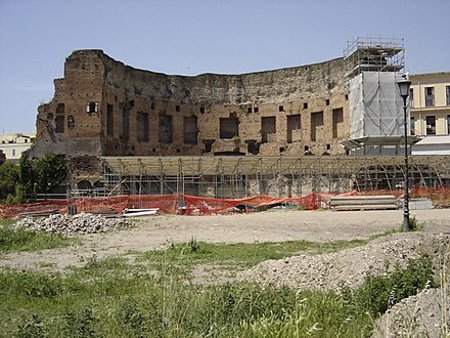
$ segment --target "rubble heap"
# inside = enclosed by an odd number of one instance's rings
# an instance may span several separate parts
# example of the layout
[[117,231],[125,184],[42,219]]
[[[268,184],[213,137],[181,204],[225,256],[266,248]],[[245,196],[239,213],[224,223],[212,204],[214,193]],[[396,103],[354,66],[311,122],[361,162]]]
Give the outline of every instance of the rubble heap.
[[26,217],[13,224],[14,228],[25,228],[34,231],[41,231],[51,233],[66,235],[76,233],[86,234],[101,233],[116,230],[130,228],[132,224],[128,221],[123,219],[108,219],[100,215],[95,215],[87,213],[81,213],[73,216],[57,214],[50,215],[49,217],[43,218],[36,218]]
[[303,289],[314,289],[339,290],[344,286],[355,288],[362,285],[367,275],[385,275],[394,271],[397,264],[403,268],[407,266],[410,259],[417,259],[423,254],[427,254],[433,257],[437,257],[439,251],[448,247],[450,239],[449,235],[438,235],[421,232],[411,232],[407,233],[398,233],[376,239],[363,246],[322,254],[304,254],[279,260],[267,260],[238,275],[238,280],[243,281],[251,280],[263,284],[271,284],[277,286],[285,286]]

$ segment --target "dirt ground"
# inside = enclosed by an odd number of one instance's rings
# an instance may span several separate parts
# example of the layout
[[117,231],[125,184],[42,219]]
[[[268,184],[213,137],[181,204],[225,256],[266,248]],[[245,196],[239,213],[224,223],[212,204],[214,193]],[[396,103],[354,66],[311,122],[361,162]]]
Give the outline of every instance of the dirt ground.
[[[399,227],[402,222],[402,211],[363,211],[355,212],[273,210],[265,212],[249,214],[238,214],[222,216],[179,216],[167,215],[139,219],[137,227],[130,230],[100,234],[79,236],[82,243],[63,248],[26,253],[12,253],[0,256],[0,266],[4,266],[22,269],[49,267],[60,270],[70,266],[80,266],[93,257],[100,258],[124,254],[134,251],[145,251],[164,248],[173,243],[180,243],[192,240],[221,243],[256,242],[277,242],[295,240],[303,240],[320,242],[341,240],[364,239]],[[435,210],[415,210],[411,212],[419,221],[425,224],[425,231],[432,233],[450,233],[450,209],[437,209]]]

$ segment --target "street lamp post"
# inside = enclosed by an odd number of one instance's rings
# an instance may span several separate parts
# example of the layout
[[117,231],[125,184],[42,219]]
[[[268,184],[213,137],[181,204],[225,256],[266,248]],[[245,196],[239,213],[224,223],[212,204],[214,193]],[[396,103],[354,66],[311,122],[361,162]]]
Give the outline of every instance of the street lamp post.
[[400,91],[400,95],[403,99],[404,123],[404,146],[405,150],[404,163],[405,168],[404,169],[405,174],[404,177],[404,191],[403,214],[403,228],[405,232],[411,230],[409,219],[409,179],[408,156],[408,142],[407,138],[408,132],[407,127],[408,123],[407,114],[407,99],[409,95],[410,88],[411,82],[407,78],[405,74],[402,80],[398,81],[397,83]]

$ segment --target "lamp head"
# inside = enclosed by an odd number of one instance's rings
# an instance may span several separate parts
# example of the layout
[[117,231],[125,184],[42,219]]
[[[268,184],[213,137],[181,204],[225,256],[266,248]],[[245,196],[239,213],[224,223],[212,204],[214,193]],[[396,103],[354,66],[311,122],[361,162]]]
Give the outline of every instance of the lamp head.
[[400,92],[400,96],[405,99],[409,96],[411,81],[406,78],[406,75],[404,75],[402,80],[401,80],[397,82]]

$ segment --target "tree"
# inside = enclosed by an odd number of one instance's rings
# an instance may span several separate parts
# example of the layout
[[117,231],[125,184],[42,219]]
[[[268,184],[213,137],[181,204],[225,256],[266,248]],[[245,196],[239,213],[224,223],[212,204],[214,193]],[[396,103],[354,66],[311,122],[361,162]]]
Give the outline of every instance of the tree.
[[53,190],[66,178],[68,171],[65,156],[60,154],[47,153],[43,158],[38,160],[35,167],[35,171],[36,185],[38,192],[45,193],[51,192]]
[[34,194],[34,185],[36,182],[36,174],[31,162],[28,157],[27,153],[23,153],[21,157],[20,164],[20,182],[22,186],[24,194],[30,196]]
[[6,162],[0,166],[0,199],[3,200],[10,194],[15,194],[16,184],[19,183],[20,174],[20,170],[18,166],[10,162]]

